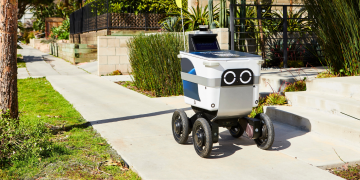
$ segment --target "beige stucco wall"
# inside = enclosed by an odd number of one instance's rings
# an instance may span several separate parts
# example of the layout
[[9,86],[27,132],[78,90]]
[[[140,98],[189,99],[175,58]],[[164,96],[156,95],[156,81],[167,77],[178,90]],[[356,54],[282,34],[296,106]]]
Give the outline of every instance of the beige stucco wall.
[[123,74],[129,74],[131,71],[131,67],[129,61],[127,44],[126,44],[129,39],[133,37],[134,36],[99,36],[97,37],[98,41],[98,47],[97,45],[98,51],[97,57],[98,61],[98,75],[106,75],[111,73],[116,70],[118,70]]

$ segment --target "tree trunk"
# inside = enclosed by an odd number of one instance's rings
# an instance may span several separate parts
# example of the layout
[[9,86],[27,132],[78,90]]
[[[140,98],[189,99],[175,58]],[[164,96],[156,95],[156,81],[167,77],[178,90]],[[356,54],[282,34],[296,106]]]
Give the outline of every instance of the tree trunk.
[[0,64],[0,101],[1,114],[6,114],[9,110],[9,117],[14,119],[18,119],[18,107],[17,84],[17,16],[18,0],[0,0]]

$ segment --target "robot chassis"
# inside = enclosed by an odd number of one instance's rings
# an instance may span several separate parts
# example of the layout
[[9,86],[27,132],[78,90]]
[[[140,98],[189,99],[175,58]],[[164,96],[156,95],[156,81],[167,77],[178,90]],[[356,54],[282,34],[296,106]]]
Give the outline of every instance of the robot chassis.
[[188,118],[185,112],[181,109],[174,112],[172,118],[172,130],[175,141],[180,144],[186,144],[190,133],[192,133],[194,149],[199,156],[205,158],[210,156],[212,150],[213,144],[219,142],[219,127],[224,127],[228,129],[231,135],[235,138],[239,138],[246,132],[247,136],[255,141],[256,145],[261,149],[266,150],[272,147],[275,134],[273,125],[271,120],[265,113],[258,114],[253,118],[246,117],[254,107],[258,107],[259,91],[258,87],[260,76],[261,65],[263,61],[260,56],[234,51],[220,50],[216,37],[216,34],[212,34],[208,31],[189,35],[189,52],[180,52],[182,73],[181,73],[184,89],[184,98],[186,103],[190,105],[195,113],[192,117]]

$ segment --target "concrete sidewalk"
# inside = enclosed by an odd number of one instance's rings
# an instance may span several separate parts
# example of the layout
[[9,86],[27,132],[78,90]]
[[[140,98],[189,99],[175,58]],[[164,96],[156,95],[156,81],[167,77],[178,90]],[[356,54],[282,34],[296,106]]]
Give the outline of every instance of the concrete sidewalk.
[[173,138],[171,130],[171,117],[175,108],[186,108],[189,117],[193,114],[189,107],[182,102],[181,97],[161,98],[150,98],[125,88],[100,77],[89,74],[57,58],[51,58],[51,64],[39,60],[44,54],[32,48],[24,47],[22,54],[26,60],[30,75],[43,75],[49,80],[53,87],[67,99],[83,116],[86,120],[91,122],[93,127],[102,135],[134,170],[144,179],[324,179],[328,180],[340,178],[315,166],[337,159],[337,155],[333,151],[333,146],[345,161],[349,157],[360,153],[359,148],[340,142],[334,142],[326,137],[319,135],[305,132],[284,124],[275,123],[275,129],[276,135],[273,149],[269,151],[260,150],[253,141],[244,136],[238,139],[232,138],[226,129],[220,129],[220,141],[214,145],[211,157],[207,159],[200,158],[195,152],[190,139],[188,145],[178,145]]

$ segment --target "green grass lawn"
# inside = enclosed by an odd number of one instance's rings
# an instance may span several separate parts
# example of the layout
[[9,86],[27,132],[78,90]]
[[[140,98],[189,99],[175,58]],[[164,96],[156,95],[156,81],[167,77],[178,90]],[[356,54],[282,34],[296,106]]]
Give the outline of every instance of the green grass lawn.
[[26,64],[24,60],[23,61],[23,56],[21,54],[17,54],[17,68],[26,68]]
[[[43,140],[47,140],[40,149],[38,154],[34,153],[17,159],[13,157],[2,166],[0,165],[0,179],[38,179],[43,177],[49,179],[63,178],[72,179],[141,179],[138,175],[125,167],[123,162],[120,157],[110,146],[83,118],[80,113],[75,110],[72,105],[61,96],[58,92],[54,90],[49,82],[44,78],[28,79],[18,80],[18,90],[20,118],[20,127],[27,131],[40,132],[39,125],[48,127],[49,131],[38,135],[39,140],[35,139],[30,142],[39,142],[39,145]],[[25,153],[32,150],[31,146],[29,150],[21,151]],[[36,143],[34,143],[34,147],[38,148]],[[0,127],[0,136],[1,134],[1,125]],[[0,158],[2,152],[0,150]]]

